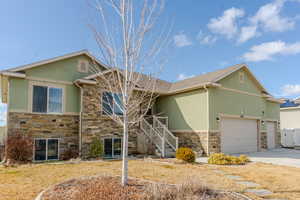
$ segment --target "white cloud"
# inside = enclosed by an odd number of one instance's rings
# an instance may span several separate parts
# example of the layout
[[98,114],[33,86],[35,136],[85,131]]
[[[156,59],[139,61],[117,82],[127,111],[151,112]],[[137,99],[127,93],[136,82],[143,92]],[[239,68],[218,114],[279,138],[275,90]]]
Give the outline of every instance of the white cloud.
[[300,53],[300,42],[292,43],[293,44],[288,44],[282,41],[271,41],[273,42],[268,42],[260,44],[261,45],[256,45],[250,48],[250,51],[244,54],[242,57],[245,61],[250,61],[255,62],[267,60],[272,60],[275,55],[291,55]]
[[177,80],[182,80],[194,77],[194,75],[187,75],[183,73],[182,73],[177,76]]
[[246,26],[241,28],[241,31],[237,42],[240,43],[241,43],[245,42],[254,37],[259,35],[259,33],[257,31],[257,26],[253,25],[254,26]]
[[175,45],[178,47],[181,47],[188,46],[192,45],[192,41],[188,38],[186,34],[182,33],[180,33],[178,34],[173,37]]
[[281,95],[284,96],[300,95],[300,85],[298,84],[292,85],[294,84],[287,84],[282,87],[281,88]]
[[201,30],[198,34],[197,39],[199,40],[200,44],[206,45],[210,45],[215,43],[217,41],[217,37],[216,37],[212,35],[206,35],[202,33],[202,32]]
[[281,32],[292,29],[294,28],[295,22],[293,19],[286,17],[281,16],[281,12],[284,4],[287,1],[283,0],[274,0],[273,2],[260,7],[256,14],[251,18],[250,19],[251,23],[258,25],[261,25],[262,27],[265,31],[276,32]]
[[224,35],[229,39],[233,37],[238,32],[237,19],[243,17],[245,14],[244,10],[236,8],[231,8],[229,9],[224,11],[223,15],[217,18],[212,18],[207,26],[213,33]]
[[[248,23],[244,23],[242,27],[239,28],[238,19],[244,18],[245,12],[243,9],[233,8],[228,9],[224,11],[222,16],[210,19],[208,24],[208,28],[212,33],[226,36],[227,39],[236,39],[237,43],[243,43],[251,39],[260,35],[265,32],[282,32],[293,29],[295,26],[296,21],[300,15],[292,17],[283,16],[282,12],[285,2],[290,1],[296,2],[300,2],[300,0],[273,0],[271,3],[265,4],[260,7],[254,14],[248,18]],[[210,37],[206,39],[209,41]]]
[[217,40],[217,38],[213,36],[209,35],[205,36],[200,42],[202,44],[212,44],[216,42]]

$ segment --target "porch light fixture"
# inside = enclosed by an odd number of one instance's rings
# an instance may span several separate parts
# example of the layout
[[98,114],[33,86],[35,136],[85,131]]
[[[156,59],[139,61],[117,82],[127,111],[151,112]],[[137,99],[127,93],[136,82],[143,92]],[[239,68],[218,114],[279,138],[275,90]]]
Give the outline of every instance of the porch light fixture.
[[219,122],[220,122],[220,118],[218,117],[216,117],[216,121]]
[[263,121],[262,119],[261,124],[264,125],[265,123],[264,119]]

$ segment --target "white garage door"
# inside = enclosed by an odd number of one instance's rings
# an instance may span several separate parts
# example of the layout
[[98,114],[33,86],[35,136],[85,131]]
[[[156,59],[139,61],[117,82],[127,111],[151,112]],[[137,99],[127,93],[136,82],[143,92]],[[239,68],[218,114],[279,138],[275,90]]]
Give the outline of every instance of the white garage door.
[[258,135],[257,122],[256,120],[241,119],[227,118],[223,118],[221,121],[221,151],[224,153],[239,153],[254,152],[258,150],[257,147],[258,143],[257,136]]
[[268,149],[272,149],[275,148],[275,139],[276,123],[274,122],[268,122],[266,123],[267,131],[267,143]]

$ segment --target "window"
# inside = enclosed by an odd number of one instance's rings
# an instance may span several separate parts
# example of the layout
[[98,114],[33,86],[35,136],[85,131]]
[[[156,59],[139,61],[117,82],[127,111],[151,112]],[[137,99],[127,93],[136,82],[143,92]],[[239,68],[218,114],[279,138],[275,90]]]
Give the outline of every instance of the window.
[[78,72],[84,73],[88,73],[89,69],[89,62],[85,60],[79,60],[78,63],[78,67],[77,68]]
[[108,115],[123,115],[123,108],[122,95],[120,94],[108,92],[103,92],[102,101],[103,114]]
[[105,138],[104,141],[104,157],[109,158],[117,158],[121,156],[121,146],[122,146],[121,142],[121,138]]
[[58,139],[35,139],[35,143],[34,148],[35,146],[34,155],[34,160],[37,161],[54,160],[58,160],[59,156],[59,143]]
[[239,81],[240,83],[244,83],[244,72],[239,72]]
[[62,88],[57,88],[45,86],[40,86],[34,85],[33,88],[33,95],[32,108],[32,112],[47,113],[62,113]]

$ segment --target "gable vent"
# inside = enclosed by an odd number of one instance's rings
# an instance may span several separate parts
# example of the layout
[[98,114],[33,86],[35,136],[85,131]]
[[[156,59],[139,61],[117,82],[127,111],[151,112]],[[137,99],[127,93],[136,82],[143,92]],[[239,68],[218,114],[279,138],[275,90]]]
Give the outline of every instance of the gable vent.
[[89,67],[89,62],[84,60],[79,60],[77,70],[78,68],[78,72],[84,73],[88,73]]

